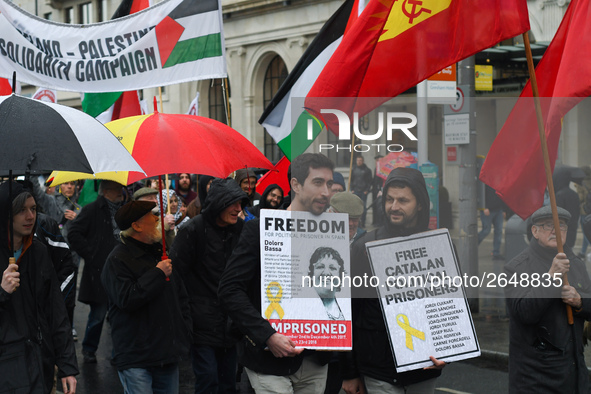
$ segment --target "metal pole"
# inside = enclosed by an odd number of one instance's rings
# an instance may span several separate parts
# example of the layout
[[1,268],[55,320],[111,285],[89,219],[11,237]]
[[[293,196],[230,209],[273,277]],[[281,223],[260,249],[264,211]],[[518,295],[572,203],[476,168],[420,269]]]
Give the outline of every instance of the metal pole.
[[[474,71],[475,57],[470,57],[458,63],[458,85],[470,85],[464,100],[470,100],[469,126],[470,134],[470,140],[468,144],[459,145],[458,150],[460,162],[459,169],[459,186],[460,190],[458,207],[459,211],[459,239],[458,250],[460,264],[463,272],[469,276],[478,276],[478,247],[477,224],[477,202],[476,189],[478,177],[476,158],[476,145],[475,114],[475,89],[474,85],[475,77]],[[467,287],[466,292],[472,312],[478,312],[479,308],[478,288]]]
[[424,80],[417,85],[417,129],[418,161],[419,167],[428,161],[428,130],[427,126],[428,122],[427,87],[427,80]]

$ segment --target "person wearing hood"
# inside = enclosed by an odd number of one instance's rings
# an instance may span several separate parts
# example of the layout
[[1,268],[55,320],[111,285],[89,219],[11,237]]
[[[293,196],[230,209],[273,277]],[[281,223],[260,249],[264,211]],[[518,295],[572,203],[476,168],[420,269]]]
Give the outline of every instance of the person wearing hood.
[[256,192],[256,187],[257,179],[254,168],[246,168],[237,170],[235,174],[235,180],[242,189],[244,191],[247,193],[249,200],[248,206],[251,207],[257,205],[261,198],[260,194]]
[[566,166],[556,166],[553,175],[553,181],[556,199],[556,205],[566,210],[570,213],[571,217],[567,224],[568,224],[568,231],[566,237],[566,243],[570,248],[574,248],[576,240],[580,211],[580,203],[578,193],[570,188],[570,183],[572,179],[571,173],[573,168]]
[[177,185],[175,189],[176,194],[184,198],[186,204],[188,204],[196,198],[197,194],[192,188],[191,174],[187,173],[178,173],[178,180]]
[[[36,202],[31,192],[20,184],[4,182],[0,187],[0,269],[3,273],[0,288],[0,364],[5,368],[0,375],[0,387],[11,392],[49,393],[52,389],[56,364],[65,394],[75,393],[78,369],[70,325],[52,262],[46,248],[34,235],[36,224]],[[9,213],[11,209],[13,218],[12,247],[9,232]],[[14,256],[16,260],[16,264],[9,264],[9,257]]]
[[260,202],[258,205],[251,208],[246,208],[250,213],[256,217],[260,217],[260,209],[279,209],[283,201],[284,193],[280,186],[276,184],[271,184],[266,188],[261,197]]
[[217,294],[219,282],[228,260],[238,241],[244,223],[238,216],[249,200],[247,195],[233,179],[214,179],[210,187],[202,214],[190,219],[178,233],[172,246],[170,256],[181,273],[190,298],[190,304],[193,323],[193,339],[191,347],[191,357],[196,380],[195,393],[235,393],[236,357],[236,343],[240,337],[238,332],[232,331],[230,320],[221,307]]
[[[433,365],[424,369],[397,373],[385,323],[376,289],[370,288],[353,288],[352,300],[353,350],[344,357],[343,364],[343,388],[347,394],[371,392],[405,393],[410,388],[415,392],[434,393],[436,378],[440,375],[445,363],[432,357]],[[383,189],[383,206],[386,217],[384,225],[371,232],[365,234],[353,243],[351,254],[351,277],[371,276],[372,272],[366,251],[366,243],[372,241],[412,235],[428,230],[430,201],[423,175],[419,170],[408,168],[396,168],[389,174]],[[362,378],[365,383],[365,392],[363,387]]]

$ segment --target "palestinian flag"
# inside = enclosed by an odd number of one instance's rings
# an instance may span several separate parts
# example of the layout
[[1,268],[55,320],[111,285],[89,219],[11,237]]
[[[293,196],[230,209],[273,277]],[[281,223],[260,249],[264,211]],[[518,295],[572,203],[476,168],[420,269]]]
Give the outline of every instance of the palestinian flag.
[[[137,91],[130,91],[126,92],[90,93],[85,93],[82,102],[82,108],[84,112],[96,118],[103,123],[106,123],[121,118],[138,115],[142,115],[142,112]],[[151,0],[123,0],[115,12],[111,19],[117,19],[148,8]]]
[[[357,12],[351,13],[358,1],[347,0],[326,23],[304,53],[296,65],[265,110],[259,121],[266,129],[289,160],[304,152],[321,131],[323,127],[322,123],[305,111],[303,104],[305,98],[323,69],[340,43],[344,34],[348,27],[357,17]],[[308,124],[312,132],[308,135]]]
[[223,39],[219,24],[219,7],[218,0],[200,0],[198,1],[183,1],[166,17],[155,27],[162,67],[167,68],[179,64],[203,59],[223,56]]

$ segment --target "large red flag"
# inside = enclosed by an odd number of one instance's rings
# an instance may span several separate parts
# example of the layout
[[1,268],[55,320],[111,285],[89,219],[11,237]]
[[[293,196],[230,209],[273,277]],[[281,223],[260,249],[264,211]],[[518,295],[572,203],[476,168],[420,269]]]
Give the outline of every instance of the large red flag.
[[401,93],[449,65],[468,57],[501,41],[530,30],[526,0],[370,0],[357,22],[352,26],[307,96],[306,105],[314,113],[318,114],[320,108],[339,108],[334,99],[316,99],[325,98],[359,97],[382,98],[363,102],[362,107],[358,102],[355,111],[367,112],[388,99]]
[[[528,83],[494,142],[482,167],[480,179],[494,189],[508,206],[524,220],[543,204],[544,191],[547,185],[531,86]],[[536,73],[551,165],[554,168],[561,131],[561,118],[585,97],[591,96],[591,66],[580,57],[591,49],[591,4],[589,0],[573,0],[570,4],[555,36],[537,67]]]

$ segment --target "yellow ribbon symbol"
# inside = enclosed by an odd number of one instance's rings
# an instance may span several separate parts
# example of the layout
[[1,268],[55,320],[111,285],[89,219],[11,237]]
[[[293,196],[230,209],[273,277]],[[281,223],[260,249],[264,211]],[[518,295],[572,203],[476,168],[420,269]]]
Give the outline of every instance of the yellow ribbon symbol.
[[[266,318],[269,319],[275,310],[280,319],[282,319],[284,315],[284,311],[281,306],[280,302],[282,298],[282,286],[278,282],[274,281],[269,283],[266,290],[266,294],[268,301],[269,299],[270,304],[266,310],[265,313]],[[271,291],[274,288],[278,289],[277,295],[273,295]]]
[[409,321],[407,316],[403,314],[398,314],[396,318],[397,323],[406,333],[406,347],[413,351],[414,351],[413,343],[412,338],[414,336],[424,341],[425,339],[425,333],[410,326]]

